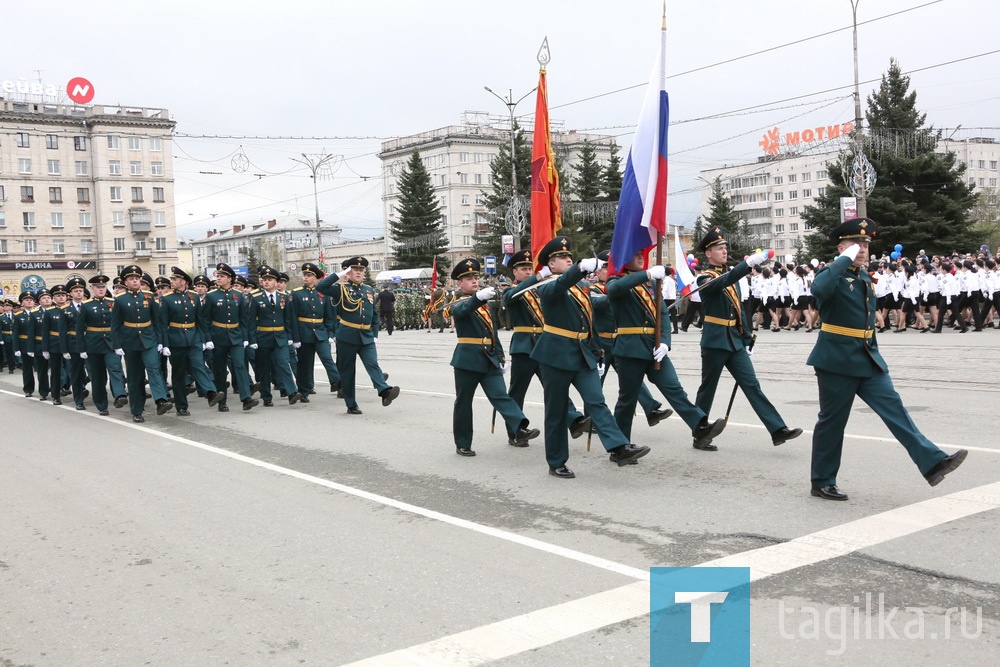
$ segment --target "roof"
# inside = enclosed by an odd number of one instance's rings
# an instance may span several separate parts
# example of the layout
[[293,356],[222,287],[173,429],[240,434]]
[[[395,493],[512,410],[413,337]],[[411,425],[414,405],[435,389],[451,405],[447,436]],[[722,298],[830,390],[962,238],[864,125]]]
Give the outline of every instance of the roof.
[[430,279],[432,274],[432,267],[425,268],[392,270],[381,271],[375,278],[375,282],[391,282],[395,278],[402,280],[411,280]]

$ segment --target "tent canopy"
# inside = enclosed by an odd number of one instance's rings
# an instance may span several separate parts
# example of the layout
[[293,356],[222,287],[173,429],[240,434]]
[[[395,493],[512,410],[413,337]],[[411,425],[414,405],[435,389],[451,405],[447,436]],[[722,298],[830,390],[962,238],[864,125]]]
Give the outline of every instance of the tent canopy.
[[432,273],[432,267],[425,268],[390,270],[383,271],[376,275],[375,282],[393,282],[394,279],[403,280],[430,280]]

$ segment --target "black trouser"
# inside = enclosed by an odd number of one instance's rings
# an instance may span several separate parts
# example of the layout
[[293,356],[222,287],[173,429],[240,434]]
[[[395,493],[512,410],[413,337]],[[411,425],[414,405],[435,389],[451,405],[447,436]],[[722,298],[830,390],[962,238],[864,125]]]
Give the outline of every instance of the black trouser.
[[394,328],[394,311],[380,311],[380,319],[382,323],[382,327],[387,331],[388,335],[392,335]]
[[979,304],[980,292],[973,292],[972,294],[964,293],[960,298],[960,303],[959,307],[963,310],[966,308],[970,308],[972,312],[972,316],[976,330],[982,329],[983,317]]
[[26,353],[21,356],[23,387],[23,392],[26,394],[33,394],[36,386],[34,370],[34,357],[28,357]]
[[13,339],[8,340],[4,339],[3,350],[4,355],[3,360],[11,373],[15,370],[14,344]]
[[673,333],[678,333],[678,315],[673,306],[676,302],[676,299],[664,299],[664,304],[669,315],[669,319],[672,325]]
[[952,297],[950,306],[947,303],[947,299],[943,299],[939,306],[939,315],[937,324],[935,328],[935,332],[941,332],[943,324],[946,318],[946,313],[949,308],[955,321],[965,331],[968,327],[962,316],[960,307],[961,301],[961,297]]
[[701,303],[689,300],[688,302],[686,311],[680,327],[682,331],[687,331],[696,315],[700,315],[701,307]]

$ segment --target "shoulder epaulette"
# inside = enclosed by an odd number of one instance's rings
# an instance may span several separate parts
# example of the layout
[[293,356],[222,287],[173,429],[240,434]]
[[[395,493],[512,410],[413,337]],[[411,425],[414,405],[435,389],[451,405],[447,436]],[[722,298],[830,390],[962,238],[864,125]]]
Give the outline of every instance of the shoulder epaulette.
[[209,294],[219,291],[220,291],[219,288],[213,288],[206,292],[206,295]]
[[305,288],[301,286],[292,289],[293,292],[298,291],[305,289]]
[[256,289],[250,292],[251,297],[252,296],[254,296],[262,294],[262,290],[258,289]]

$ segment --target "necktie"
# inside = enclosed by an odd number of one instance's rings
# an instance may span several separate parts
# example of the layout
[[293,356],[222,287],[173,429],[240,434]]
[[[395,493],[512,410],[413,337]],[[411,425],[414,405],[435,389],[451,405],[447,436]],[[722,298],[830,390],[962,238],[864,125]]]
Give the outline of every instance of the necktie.
[[270,295],[269,293],[270,303],[273,308],[275,306],[275,302],[274,295],[272,292]]

